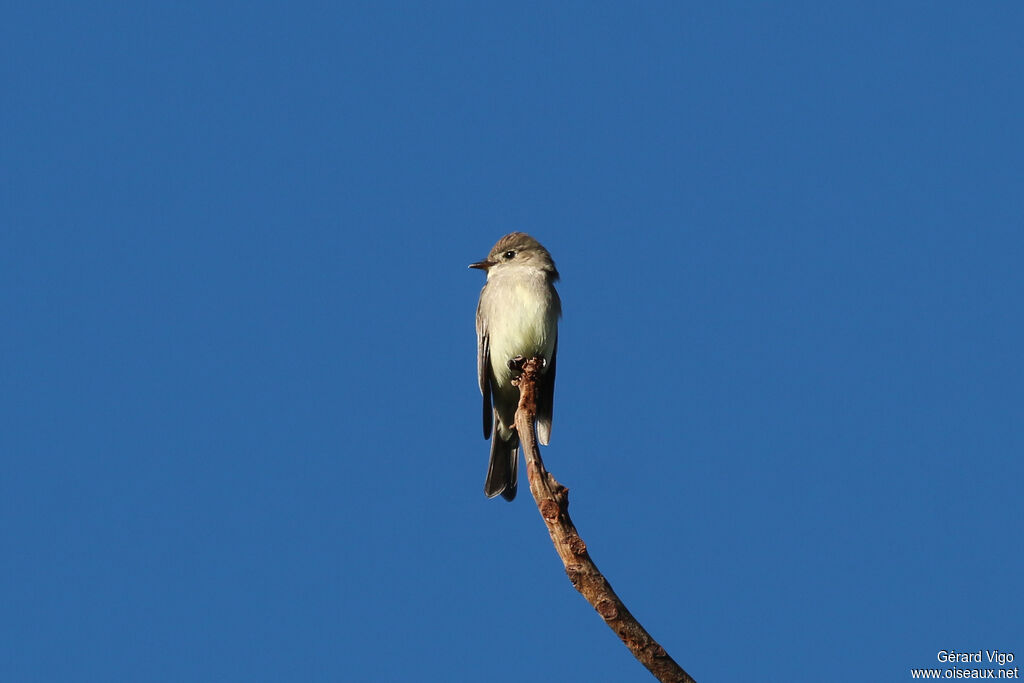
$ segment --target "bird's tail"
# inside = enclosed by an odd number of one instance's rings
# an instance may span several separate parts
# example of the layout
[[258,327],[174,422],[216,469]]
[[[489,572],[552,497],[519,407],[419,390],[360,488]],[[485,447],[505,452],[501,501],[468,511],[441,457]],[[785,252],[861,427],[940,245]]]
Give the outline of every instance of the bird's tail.
[[517,491],[517,474],[519,441],[516,432],[510,432],[508,439],[503,439],[500,434],[501,430],[495,427],[491,442],[490,459],[485,485],[485,493],[488,498],[492,498],[500,493],[507,501],[511,501],[515,498]]

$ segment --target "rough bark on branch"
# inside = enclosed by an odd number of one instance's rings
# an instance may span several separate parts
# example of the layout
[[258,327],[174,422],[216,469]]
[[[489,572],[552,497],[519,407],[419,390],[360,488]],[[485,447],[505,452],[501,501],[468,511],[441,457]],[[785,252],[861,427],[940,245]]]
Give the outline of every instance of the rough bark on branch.
[[520,391],[520,400],[515,417],[515,423],[526,459],[529,485],[557,552],[573,585],[594,608],[640,662],[662,683],[695,683],[692,679],[650,635],[628,610],[593,562],[568,513],[568,490],[546,471],[537,446],[535,430],[536,400],[536,381],[544,359],[534,358],[525,361],[522,366],[522,373],[516,382]]

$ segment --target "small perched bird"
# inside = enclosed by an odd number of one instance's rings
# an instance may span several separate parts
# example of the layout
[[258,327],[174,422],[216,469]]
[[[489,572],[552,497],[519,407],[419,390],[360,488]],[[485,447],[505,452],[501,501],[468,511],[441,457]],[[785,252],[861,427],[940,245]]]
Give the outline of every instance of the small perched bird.
[[511,382],[518,372],[512,360],[542,357],[544,362],[537,388],[537,434],[540,444],[547,445],[550,437],[557,350],[557,321],[561,314],[561,302],[553,284],[560,278],[550,253],[534,238],[522,232],[513,232],[501,238],[494,246],[486,259],[468,266],[487,271],[487,280],[481,291],[476,316],[478,381],[483,398],[483,430],[485,439],[491,438],[490,460],[484,490],[488,498],[501,494],[509,502],[516,496],[519,437],[513,427],[520,392]]

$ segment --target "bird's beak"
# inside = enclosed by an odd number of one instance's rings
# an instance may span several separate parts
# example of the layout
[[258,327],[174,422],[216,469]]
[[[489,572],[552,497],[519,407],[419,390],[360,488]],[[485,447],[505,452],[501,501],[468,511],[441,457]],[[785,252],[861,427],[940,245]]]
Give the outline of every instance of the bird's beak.
[[473,268],[487,271],[492,266],[496,265],[496,262],[488,260],[477,262],[469,265],[469,268]]

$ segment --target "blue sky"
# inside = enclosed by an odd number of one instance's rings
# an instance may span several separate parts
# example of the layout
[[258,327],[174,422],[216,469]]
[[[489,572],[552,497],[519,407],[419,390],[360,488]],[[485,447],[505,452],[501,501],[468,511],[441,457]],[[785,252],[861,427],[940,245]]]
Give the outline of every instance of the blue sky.
[[564,306],[549,469],[571,489],[572,515],[598,564],[636,615],[697,681],[909,679],[909,668],[935,666],[938,650],[1003,649],[1024,658],[1022,293],[1024,242],[1024,11],[1010,3],[515,3],[251,3],[38,3],[7,7],[0,31],[3,83],[0,230],[0,393],[1,681],[453,681],[648,680],[645,673],[569,584],[526,489],[512,505],[482,496],[488,446],[481,436],[473,319],[482,274],[465,268],[512,229],[533,233],[556,257]]

